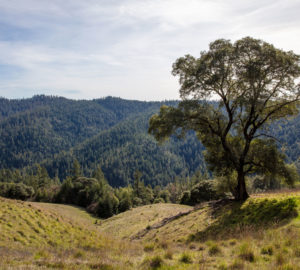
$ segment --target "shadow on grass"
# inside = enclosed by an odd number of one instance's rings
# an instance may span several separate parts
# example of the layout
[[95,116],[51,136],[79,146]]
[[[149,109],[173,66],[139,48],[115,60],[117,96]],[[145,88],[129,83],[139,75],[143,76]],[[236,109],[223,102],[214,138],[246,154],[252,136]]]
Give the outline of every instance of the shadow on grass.
[[289,222],[290,220],[298,215],[297,208],[297,198],[289,198],[277,200],[278,199],[268,199],[260,200],[249,198],[247,201],[243,202],[228,201],[220,206],[212,205],[212,218],[214,221],[205,229],[189,236],[189,240],[204,241],[211,239],[225,239],[243,237],[248,234],[256,234],[268,228],[281,226]]

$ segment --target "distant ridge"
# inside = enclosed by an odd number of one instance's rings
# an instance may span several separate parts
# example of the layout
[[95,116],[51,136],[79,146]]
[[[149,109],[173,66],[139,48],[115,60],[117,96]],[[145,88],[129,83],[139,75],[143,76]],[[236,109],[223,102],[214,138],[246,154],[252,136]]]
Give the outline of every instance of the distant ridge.
[[[26,99],[10,99],[0,98],[0,168],[21,169],[39,163],[45,166],[51,176],[57,175],[62,179],[69,173],[75,158],[80,162],[85,175],[89,176],[93,169],[100,164],[110,184],[114,186],[122,186],[132,182],[134,172],[138,170],[142,172],[142,180],[151,185],[165,184],[179,178],[193,175],[197,170],[206,171],[202,153],[204,149],[192,132],[188,134],[186,140],[179,140],[174,138],[160,147],[147,132],[149,118],[158,111],[163,104],[176,106],[179,101],[151,102],[124,99],[115,97],[109,97],[90,100],[73,100],[62,97],[40,95]],[[300,153],[300,116],[271,127],[271,131],[280,141],[279,147],[287,154],[289,162],[296,162],[297,166]]]

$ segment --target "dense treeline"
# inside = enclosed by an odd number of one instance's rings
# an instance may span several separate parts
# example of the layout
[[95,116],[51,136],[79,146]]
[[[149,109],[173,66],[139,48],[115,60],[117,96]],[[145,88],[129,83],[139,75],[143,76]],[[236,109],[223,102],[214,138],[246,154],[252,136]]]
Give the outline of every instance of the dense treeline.
[[[147,135],[148,121],[149,117],[158,110],[162,102],[151,102],[129,101],[111,97],[90,101],[75,101],[56,97],[36,96],[31,99],[19,100],[9,100],[1,99],[2,105],[0,127],[0,147],[4,150],[0,152],[0,168],[16,168],[20,169],[38,162],[44,165],[51,177],[58,176],[61,180],[70,174],[73,160],[75,156],[83,166],[83,172],[88,176],[100,162],[109,184],[115,187],[129,185],[132,181],[132,176],[135,170],[139,170],[143,172],[142,180],[147,184],[154,186],[158,184],[164,185],[172,181],[178,176],[184,177],[193,173],[198,169],[203,170],[202,146],[193,134],[189,134],[188,141],[173,140],[165,146],[159,147],[151,136]],[[177,102],[163,102],[169,105],[175,105]]]
[[66,173],[70,171],[74,155],[83,166],[83,170],[86,175],[90,174],[92,169],[101,162],[103,171],[110,184],[115,187],[132,184],[132,176],[136,169],[143,173],[142,179],[145,183],[153,186],[158,185],[165,185],[174,180],[177,176],[184,177],[194,173],[197,170],[205,171],[202,153],[203,148],[193,133],[188,134],[185,141],[174,138],[169,142],[163,145],[158,145],[153,138],[146,133],[148,120],[152,112],[135,119],[130,119],[118,125],[107,131],[101,133],[88,141],[73,148],[71,152],[64,153],[55,157],[55,161],[46,162],[45,165],[52,176],[57,168],[60,176],[66,177]]
[[[152,102],[130,101],[111,97],[87,101],[82,100],[76,101],[58,97],[36,96],[30,99],[16,100],[0,99],[0,168],[34,170],[34,164],[39,163],[46,169],[52,179],[58,177],[61,181],[71,175],[74,157],[80,162],[84,175],[90,176],[100,163],[106,179],[111,186],[115,187],[133,185],[133,173],[138,170],[142,172],[141,180],[147,185],[155,186],[159,185],[164,186],[178,178],[186,178],[192,176],[198,171],[204,173],[206,170],[202,153],[204,149],[193,133],[188,133],[185,141],[174,138],[160,147],[152,137],[147,134],[149,117],[157,112],[162,104],[174,105],[178,102]],[[278,139],[279,148],[286,153],[289,163],[294,162],[297,166],[300,148],[298,140],[300,129],[300,115],[294,119],[280,122],[276,125],[271,127],[273,133]]]
[[16,199],[57,203],[74,204],[85,208],[90,212],[102,218],[106,218],[118,213],[128,210],[133,207],[154,203],[167,202],[179,203],[183,192],[190,187],[188,183],[182,180],[178,180],[169,184],[165,187],[157,186],[153,188],[149,185],[145,185],[141,179],[142,173],[138,171],[134,171],[132,184],[125,187],[114,188],[109,185],[102,171],[101,166],[99,166],[87,177],[83,175],[79,162],[76,159],[73,163],[71,172],[62,183],[56,178],[50,178],[45,168],[37,164],[29,171],[25,171],[4,169],[0,170],[0,196]]
[[[159,103],[151,103],[128,101],[115,98],[110,98],[88,101],[76,101],[63,98],[40,96],[36,96],[31,99],[15,100],[0,99],[0,150],[0,168],[22,168],[45,159],[53,159],[54,155],[62,151],[68,151],[72,147],[95,135],[104,130],[106,130],[115,125],[130,115],[140,113],[152,106],[159,107]],[[118,103],[118,105],[114,106],[114,103]]]
[[[90,175],[84,175],[81,167],[78,161],[74,159],[70,174],[61,183],[57,177],[50,178],[45,167],[36,164],[29,170],[14,170],[4,169],[0,170],[0,196],[16,199],[68,204],[72,204],[86,208],[90,212],[102,218],[106,218],[138,206],[156,203],[178,203],[191,205],[195,205],[205,201],[213,200],[227,197],[231,197],[230,188],[235,178],[228,178],[224,177],[212,179],[207,172],[202,173],[198,170],[192,177],[182,178],[177,178],[171,183],[169,183],[165,186],[155,185],[157,186],[146,185],[142,179],[143,173],[137,170],[133,174],[131,183],[124,187],[115,187],[110,186],[99,164]],[[255,176],[247,179],[247,184],[251,192],[263,191],[292,185],[295,183],[285,183],[280,179],[261,178]],[[298,180],[295,173],[294,181]]]

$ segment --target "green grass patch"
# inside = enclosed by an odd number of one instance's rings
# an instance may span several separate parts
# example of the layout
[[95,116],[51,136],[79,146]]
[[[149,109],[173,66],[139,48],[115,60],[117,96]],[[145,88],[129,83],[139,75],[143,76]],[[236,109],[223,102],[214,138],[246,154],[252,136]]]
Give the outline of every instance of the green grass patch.
[[224,239],[237,235],[237,233],[251,230],[256,231],[262,228],[268,228],[284,224],[299,215],[297,210],[299,203],[299,198],[294,197],[284,198],[276,198],[278,199],[272,198],[268,199],[254,198],[250,198],[245,202],[242,203],[238,202],[230,201],[224,206],[216,210],[213,214],[215,218],[214,222],[203,230],[197,233],[193,236],[193,240],[200,240],[213,239],[217,237],[221,237]]

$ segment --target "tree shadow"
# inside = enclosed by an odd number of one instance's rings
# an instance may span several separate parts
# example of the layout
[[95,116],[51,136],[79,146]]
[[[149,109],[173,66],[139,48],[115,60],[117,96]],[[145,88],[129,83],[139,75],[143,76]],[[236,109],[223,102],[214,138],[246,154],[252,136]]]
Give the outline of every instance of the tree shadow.
[[211,215],[213,222],[202,231],[200,231],[195,234],[190,235],[189,240],[203,241],[220,239],[227,240],[225,239],[245,237],[245,235],[259,236],[259,233],[268,228],[273,228],[285,225],[293,218],[298,215],[297,206],[297,198],[275,199],[269,199],[259,200],[250,198],[244,202],[239,202],[228,200],[221,202],[216,202],[211,204]]

